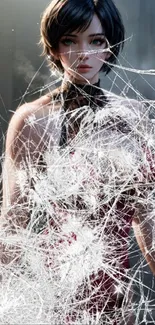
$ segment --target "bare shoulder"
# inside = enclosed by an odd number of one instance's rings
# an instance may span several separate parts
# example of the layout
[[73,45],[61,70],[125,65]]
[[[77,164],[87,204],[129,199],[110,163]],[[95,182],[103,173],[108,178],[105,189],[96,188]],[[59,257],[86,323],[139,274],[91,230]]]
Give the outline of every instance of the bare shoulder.
[[[20,128],[21,124],[25,121],[24,120],[33,114],[34,114],[37,116],[41,111],[45,110],[45,106],[49,106],[51,100],[49,96],[45,95],[34,101],[26,103],[19,107],[14,113],[9,124],[9,127],[15,126]],[[11,131],[9,129],[7,130]]]
[[14,159],[17,155],[17,151],[21,150],[22,154],[26,147],[26,145],[29,145],[29,149],[33,152],[35,147],[39,143],[41,135],[40,131],[41,127],[41,117],[45,117],[50,109],[51,103],[51,98],[47,95],[45,95],[36,100],[32,102],[26,103],[18,108],[14,113],[10,121],[8,128],[6,140],[6,152],[10,157]]

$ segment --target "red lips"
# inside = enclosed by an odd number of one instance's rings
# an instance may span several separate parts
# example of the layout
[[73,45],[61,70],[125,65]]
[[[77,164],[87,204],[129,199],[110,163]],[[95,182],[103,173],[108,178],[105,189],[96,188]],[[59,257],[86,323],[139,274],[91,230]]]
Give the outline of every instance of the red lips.
[[81,69],[88,69],[93,68],[91,66],[87,65],[80,65],[76,68]]

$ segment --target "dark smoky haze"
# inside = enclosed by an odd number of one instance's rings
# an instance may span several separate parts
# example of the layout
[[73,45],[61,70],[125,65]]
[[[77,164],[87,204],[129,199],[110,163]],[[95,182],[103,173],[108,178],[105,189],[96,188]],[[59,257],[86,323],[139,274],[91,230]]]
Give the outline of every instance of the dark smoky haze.
[[[39,40],[39,30],[41,14],[50,1],[44,0],[0,0],[0,96],[1,150],[4,145],[5,134],[11,114],[20,104],[40,96],[40,89],[52,80],[46,61],[43,65],[44,58],[40,57],[41,51],[37,44]],[[147,70],[151,69],[155,69],[155,0],[114,0],[120,10],[126,29],[126,37],[125,46],[123,52],[120,56],[120,66],[129,69]],[[153,100],[155,99],[155,76],[146,75],[117,68],[106,77],[101,77],[103,87],[109,89],[119,94],[124,91],[127,96],[134,98],[140,97]],[[151,287],[153,291],[153,280],[148,267],[143,267],[142,275],[142,280],[145,285],[150,287],[150,298],[151,296]],[[139,259],[132,254],[130,261],[131,265],[140,264]],[[140,289],[135,286],[135,298],[137,302],[140,295]],[[152,292],[152,299],[155,300],[155,296]],[[137,254],[137,247],[135,246],[136,256]],[[146,296],[149,291],[146,290]]]

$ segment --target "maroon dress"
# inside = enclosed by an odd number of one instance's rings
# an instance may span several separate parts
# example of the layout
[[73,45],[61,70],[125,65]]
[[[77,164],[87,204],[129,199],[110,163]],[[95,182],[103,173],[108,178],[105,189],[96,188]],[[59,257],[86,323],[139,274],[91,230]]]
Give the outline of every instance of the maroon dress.
[[[105,315],[111,315],[111,321],[113,318],[113,324],[117,324],[117,318],[116,314],[120,312],[131,298],[126,295],[130,280],[129,272],[128,241],[132,220],[136,207],[134,201],[137,194],[137,186],[134,186],[133,180],[135,177],[135,184],[144,183],[146,171],[142,161],[140,164],[142,170],[139,170],[140,176],[134,175],[132,180],[127,189],[121,191],[121,195],[117,198],[113,198],[106,204],[101,204],[95,215],[89,216],[88,223],[91,219],[91,225],[96,224],[103,225],[104,232],[101,237],[107,236],[109,248],[111,243],[111,249],[106,252],[109,269],[99,269],[93,273],[80,285],[74,297],[74,308],[72,308],[72,312],[68,311],[68,315],[65,316],[65,323],[69,324],[76,321],[77,315],[85,310],[91,315],[95,315],[98,311],[103,317],[103,322],[108,325],[104,319]],[[52,99],[62,106],[65,112],[61,127],[60,150],[64,150],[70,145],[70,141],[78,134],[84,115],[79,116],[75,114],[72,116],[73,111],[80,107],[87,106],[96,114],[99,110],[103,110],[109,102],[109,100],[100,88],[100,83],[93,85],[67,85],[61,93],[61,88],[53,92]],[[130,134],[132,130],[130,124],[127,124],[126,120],[118,116],[117,121],[111,117],[107,123],[106,128],[110,127],[124,136]],[[65,236],[69,247],[77,240],[77,235],[74,231]],[[80,197],[77,196],[75,205],[77,210],[84,210],[85,206]],[[144,155],[147,155],[147,159],[153,161],[145,145],[142,149]],[[100,202],[104,201],[104,193],[99,192]],[[74,148],[71,148],[70,155],[74,157]],[[51,220],[51,227],[56,227],[54,220]],[[98,130],[96,121],[93,125],[93,129]],[[144,190],[142,195],[140,193],[139,197],[145,195],[146,191],[144,184]],[[57,244],[58,245],[63,245],[63,238]],[[49,262],[48,268],[53,266]],[[107,219],[107,214],[110,217]],[[137,179],[141,177],[144,179]]]

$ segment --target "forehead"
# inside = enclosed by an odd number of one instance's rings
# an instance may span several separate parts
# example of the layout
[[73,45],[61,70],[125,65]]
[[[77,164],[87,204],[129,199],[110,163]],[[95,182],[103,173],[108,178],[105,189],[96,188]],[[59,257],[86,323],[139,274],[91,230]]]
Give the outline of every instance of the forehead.
[[103,32],[103,28],[99,19],[97,15],[95,14],[94,14],[93,18],[87,30],[91,31],[90,32],[95,30],[96,33],[101,33]]
[[75,31],[71,33],[76,34],[80,36],[81,35],[85,36],[93,34],[102,33],[104,32],[103,28],[99,19],[97,15],[95,14],[94,14],[90,24],[85,31],[81,32],[82,31],[78,32]]

